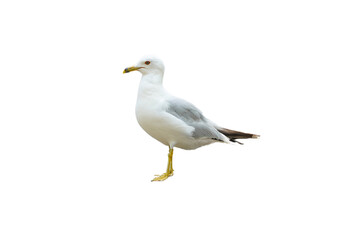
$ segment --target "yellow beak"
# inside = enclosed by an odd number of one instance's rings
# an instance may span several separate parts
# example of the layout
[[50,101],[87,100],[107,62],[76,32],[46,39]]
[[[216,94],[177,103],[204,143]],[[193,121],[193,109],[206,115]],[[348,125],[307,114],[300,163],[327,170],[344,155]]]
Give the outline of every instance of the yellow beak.
[[142,67],[138,67],[132,66],[133,67],[126,68],[124,69],[123,74],[128,73],[132,71],[135,71],[141,68]]

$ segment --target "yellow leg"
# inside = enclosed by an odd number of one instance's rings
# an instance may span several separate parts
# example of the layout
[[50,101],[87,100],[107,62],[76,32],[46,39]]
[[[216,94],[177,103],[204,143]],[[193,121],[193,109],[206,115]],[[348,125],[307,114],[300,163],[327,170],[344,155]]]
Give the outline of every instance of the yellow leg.
[[173,171],[172,161],[173,153],[173,149],[169,147],[168,162],[168,164],[167,169],[165,173],[161,175],[155,175],[158,177],[156,177],[151,181],[163,181],[167,179],[169,177],[173,175],[174,169]]
[[172,177],[174,170],[173,171],[172,159],[173,153],[173,149],[169,148],[168,161],[168,168],[167,166],[168,171]]

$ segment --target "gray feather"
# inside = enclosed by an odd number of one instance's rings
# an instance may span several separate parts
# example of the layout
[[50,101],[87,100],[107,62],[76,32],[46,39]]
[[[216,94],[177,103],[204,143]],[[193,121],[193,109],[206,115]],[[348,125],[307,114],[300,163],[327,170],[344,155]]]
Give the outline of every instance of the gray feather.
[[168,101],[168,108],[165,110],[172,115],[186,123],[186,124],[195,128],[192,134],[193,138],[207,138],[219,141],[223,141],[223,136],[203,115],[200,110],[190,103],[182,99],[176,98]]

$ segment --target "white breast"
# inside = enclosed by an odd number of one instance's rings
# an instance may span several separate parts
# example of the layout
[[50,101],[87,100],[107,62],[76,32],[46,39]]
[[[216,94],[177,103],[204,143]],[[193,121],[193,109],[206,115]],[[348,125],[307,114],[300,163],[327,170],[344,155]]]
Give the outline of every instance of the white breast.
[[145,82],[140,83],[136,107],[136,116],[138,122],[145,132],[165,145],[173,147],[182,142],[189,142],[192,136],[193,127],[187,125],[182,121],[167,112],[166,113],[167,105],[166,101],[168,94],[161,85],[156,87]]

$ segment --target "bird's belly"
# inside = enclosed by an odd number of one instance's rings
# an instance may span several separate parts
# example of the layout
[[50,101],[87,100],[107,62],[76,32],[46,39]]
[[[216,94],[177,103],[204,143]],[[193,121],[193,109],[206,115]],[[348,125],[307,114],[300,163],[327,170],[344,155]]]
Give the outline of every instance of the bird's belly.
[[[137,120],[139,124],[143,129],[146,132],[151,136],[160,142],[166,145],[171,147],[190,144],[193,139],[192,134],[193,128],[187,125],[180,120],[165,112],[161,112],[159,115],[159,111],[151,112],[153,111],[147,111],[145,112],[137,112],[136,114]],[[191,149],[186,147],[185,149]]]

